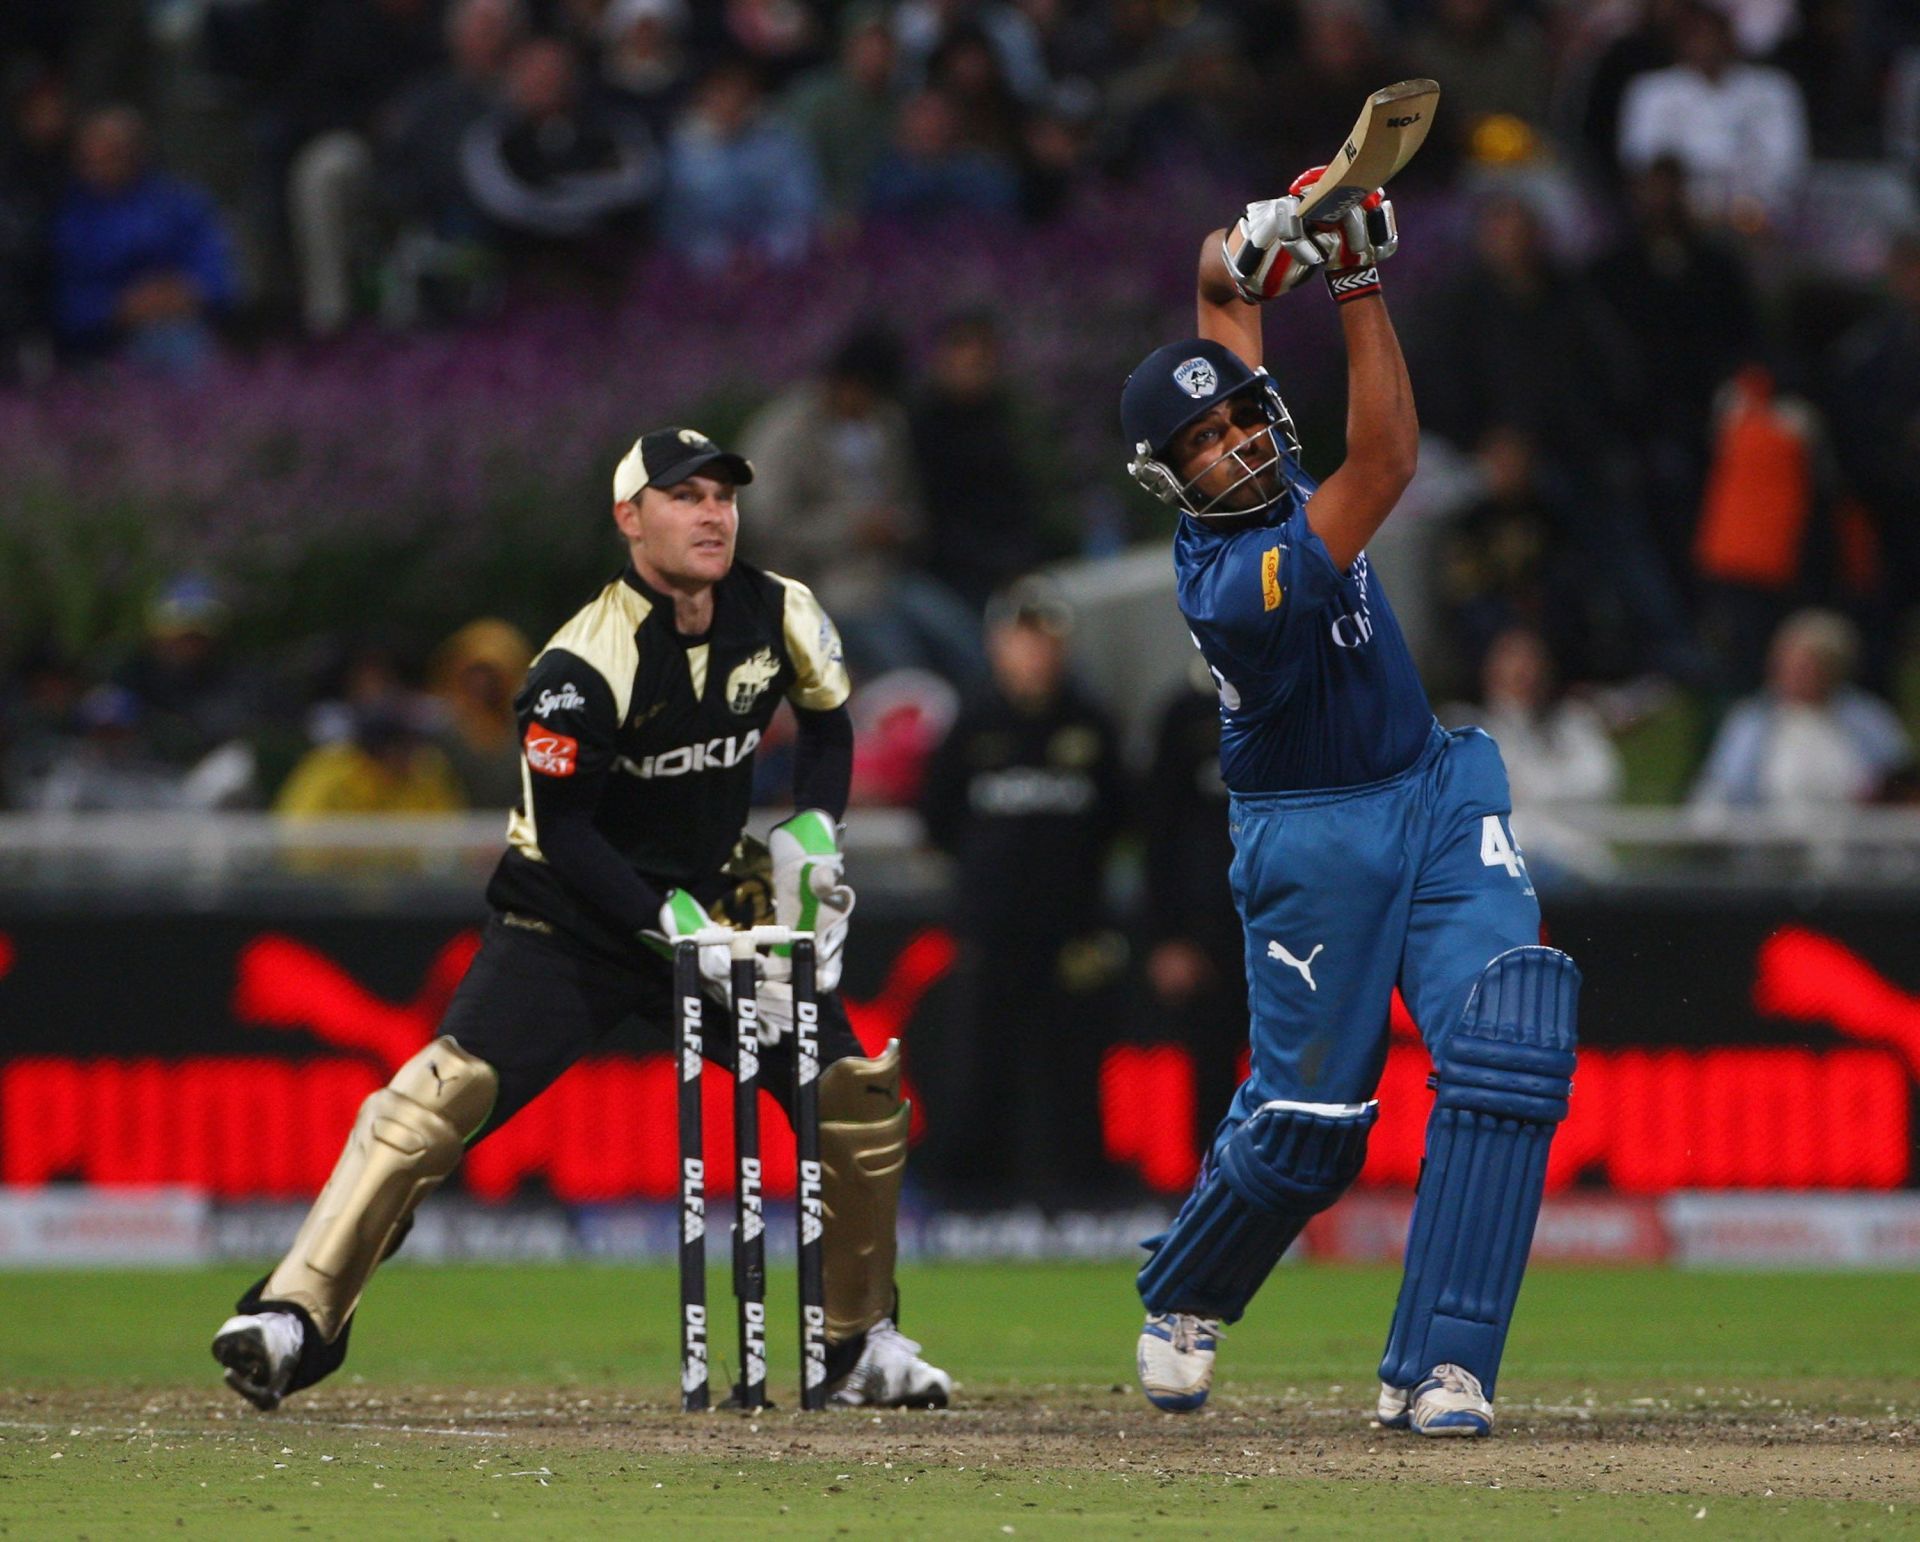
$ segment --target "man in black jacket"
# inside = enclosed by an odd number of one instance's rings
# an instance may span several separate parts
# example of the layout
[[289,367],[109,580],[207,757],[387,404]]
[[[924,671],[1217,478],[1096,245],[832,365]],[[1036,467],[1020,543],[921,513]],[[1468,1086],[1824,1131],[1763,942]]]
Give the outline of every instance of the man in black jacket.
[[930,764],[921,806],[930,838],[956,858],[953,918],[960,940],[967,1030],[941,1087],[950,1095],[944,1139],[950,1163],[983,1198],[1071,1202],[1102,1178],[1097,1095],[1101,1053],[1110,1039],[1125,945],[1105,918],[1102,888],[1106,861],[1124,818],[1126,801],[1117,730],[1067,676],[1065,647],[1072,616],[1052,586],[1027,578],[995,598],[988,611],[987,644],[993,684],[966,704]]

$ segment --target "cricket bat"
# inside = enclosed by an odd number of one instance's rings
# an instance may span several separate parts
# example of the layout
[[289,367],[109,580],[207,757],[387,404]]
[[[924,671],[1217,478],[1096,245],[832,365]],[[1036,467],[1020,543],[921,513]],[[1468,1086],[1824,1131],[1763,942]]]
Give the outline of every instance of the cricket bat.
[[1439,84],[1432,79],[1412,79],[1373,92],[1337,155],[1330,161],[1324,174],[1300,197],[1299,214],[1304,223],[1331,226],[1372,191],[1384,185],[1409,163],[1426,139],[1440,95]]

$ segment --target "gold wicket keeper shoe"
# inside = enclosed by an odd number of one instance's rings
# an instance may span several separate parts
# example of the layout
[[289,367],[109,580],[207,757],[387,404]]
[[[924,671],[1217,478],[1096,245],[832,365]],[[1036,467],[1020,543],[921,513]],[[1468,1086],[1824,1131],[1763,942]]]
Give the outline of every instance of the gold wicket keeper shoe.
[[279,1406],[300,1356],[305,1331],[299,1318],[290,1312],[270,1311],[232,1316],[224,1323],[212,1343],[213,1356],[225,1369],[226,1384],[261,1410],[270,1411]]

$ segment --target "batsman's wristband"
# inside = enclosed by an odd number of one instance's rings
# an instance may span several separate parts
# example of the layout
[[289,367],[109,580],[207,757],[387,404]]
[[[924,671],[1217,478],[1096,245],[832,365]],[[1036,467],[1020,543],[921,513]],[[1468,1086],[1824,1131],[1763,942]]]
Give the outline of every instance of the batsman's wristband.
[[1329,293],[1337,304],[1343,305],[1355,300],[1381,294],[1382,288],[1377,265],[1370,264],[1361,268],[1326,273],[1325,277]]

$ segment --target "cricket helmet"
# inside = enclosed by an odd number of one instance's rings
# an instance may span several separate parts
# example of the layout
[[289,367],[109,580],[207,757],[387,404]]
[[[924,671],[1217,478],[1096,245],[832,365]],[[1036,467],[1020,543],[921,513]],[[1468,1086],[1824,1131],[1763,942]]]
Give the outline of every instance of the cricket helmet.
[[[1274,508],[1297,499],[1300,446],[1290,413],[1266,370],[1251,368],[1229,348],[1211,340],[1195,338],[1161,347],[1146,357],[1128,376],[1122,391],[1121,426],[1130,450],[1129,475],[1163,502],[1203,520],[1237,520],[1266,515]],[[1258,434],[1225,456],[1241,473],[1216,494],[1197,494],[1198,477],[1183,481],[1163,456],[1181,430],[1221,402],[1244,393],[1254,393],[1266,418],[1271,455],[1256,462],[1245,459],[1242,453],[1261,440]],[[1281,471],[1281,491],[1261,503],[1234,508],[1228,501],[1271,464]]]

